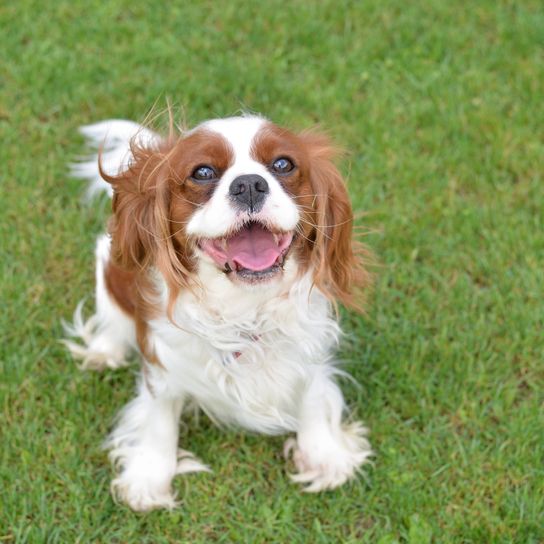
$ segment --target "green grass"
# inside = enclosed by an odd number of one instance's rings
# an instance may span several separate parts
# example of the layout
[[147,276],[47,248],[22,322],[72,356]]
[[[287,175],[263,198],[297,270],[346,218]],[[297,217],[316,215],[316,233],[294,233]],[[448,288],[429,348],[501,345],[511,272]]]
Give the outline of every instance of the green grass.
[[[544,13],[541,1],[416,2],[391,1],[189,2],[156,3],[140,0],[35,2],[22,0],[0,6],[0,197],[1,307],[0,542],[142,542],[355,543],[503,542],[536,543],[544,541],[543,295]],[[113,503],[108,490],[111,470],[99,442],[106,436],[115,413],[132,396],[135,369],[100,374],[80,372],[57,341],[62,336],[60,318],[69,318],[79,298],[93,294],[92,246],[107,217],[107,203],[91,209],[80,204],[81,183],[68,177],[65,164],[82,151],[77,126],[110,117],[141,119],[156,101],[163,107],[167,97],[184,107],[189,124],[249,107],[295,129],[321,123],[350,154],[343,164],[356,210],[367,210],[365,224],[375,232],[367,240],[382,262],[367,318],[343,314],[349,338],[340,354],[362,387],[344,384],[348,401],[369,426],[377,458],[364,479],[330,493],[304,496],[289,482],[280,453],[282,439],[219,431],[204,418],[183,430],[182,443],[212,465],[215,473],[176,479],[183,507],[141,516]]]

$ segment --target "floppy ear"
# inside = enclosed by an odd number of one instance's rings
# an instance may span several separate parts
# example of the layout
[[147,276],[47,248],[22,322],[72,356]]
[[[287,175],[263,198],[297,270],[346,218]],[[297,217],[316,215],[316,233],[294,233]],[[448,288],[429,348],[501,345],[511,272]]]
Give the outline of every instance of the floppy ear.
[[156,147],[143,147],[132,142],[131,147],[132,159],[128,168],[115,176],[110,176],[100,169],[101,176],[111,184],[114,190],[112,207],[113,213],[109,226],[109,230],[112,237],[112,260],[125,270],[134,271],[146,270],[150,266],[156,266],[163,275],[172,291],[176,292],[182,287],[187,287],[189,282],[189,264],[186,256],[176,249],[169,216],[171,192],[169,178],[171,172],[168,159],[174,145],[174,141],[164,141]]
[[353,238],[353,213],[346,186],[339,171],[332,161],[337,152],[325,136],[311,132],[302,135],[310,155],[310,181],[314,195],[313,214],[313,226],[315,231],[312,237],[313,243],[310,260],[314,271],[314,282],[330,299],[339,301],[345,306],[362,311],[366,286],[370,285],[370,274],[365,270],[363,258],[367,254],[364,246]]

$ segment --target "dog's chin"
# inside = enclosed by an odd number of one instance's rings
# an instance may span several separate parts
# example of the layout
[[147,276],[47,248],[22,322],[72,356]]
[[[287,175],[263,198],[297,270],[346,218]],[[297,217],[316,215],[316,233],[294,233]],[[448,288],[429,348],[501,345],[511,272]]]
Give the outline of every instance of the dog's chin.
[[258,271],[254,271],[242,268],[238,270],[225,271],[226,275],[234,282],[249,285],[257,285],[281,279],[283,272],[283,263],[281,264],[274,265],[264,270]]
[[286,232],[255,221],[251,221],[219,238],[204,238],[199,241],[199,248],[212,259],[217,267],[233,282],[249,285],[257,285],[279,280],[282,277],[285,263],[288,258],[294,235],[293,231]]

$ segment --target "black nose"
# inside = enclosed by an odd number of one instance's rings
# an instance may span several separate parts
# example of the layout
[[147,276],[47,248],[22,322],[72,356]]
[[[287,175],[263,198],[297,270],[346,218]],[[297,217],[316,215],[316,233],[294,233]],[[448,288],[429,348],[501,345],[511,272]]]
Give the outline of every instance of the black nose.
[[269,191],[269,187],[267,181],[261,176],[252,174],[239,176],[233,180],[229,188],[229,193],[230,197],[237,206],[244,211],[257,212],[262,208]]

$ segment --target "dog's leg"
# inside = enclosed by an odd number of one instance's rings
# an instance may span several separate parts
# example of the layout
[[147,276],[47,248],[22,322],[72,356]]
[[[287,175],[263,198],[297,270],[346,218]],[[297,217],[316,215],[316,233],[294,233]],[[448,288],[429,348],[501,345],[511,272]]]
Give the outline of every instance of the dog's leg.
[[65,344],[75,358],[82,360],[82,368],[100,370],[107,367],[116,368],[125,365],[128,352],[136,346],[136,340],[135,325],[133,319],[120,308],[106,288],[104,275],[110,252],[110,240],[108,236],[104,235],[98,238],[96,246],[96,285],[95,289],[96,307],[95,314],[85,321],[82,316],[82,304],[78,305],[74,318],[73,324],[65,325],[66,332],[69,336],[77,338],[81,342],[76,342],[72,340],[63,340]]
[[293,481],[307,484],[303,491],[316,492],[337,487],[355,476],[362,465],[372,454],[369,444],[365,437],[366,431],[360,422],[342,423],[342,415],[344,404],[342,393],[331,375],[330,368],[317,366],[314,375],[301,399],[299,411],[299,425],[296,438],[287,439],[284,450],[286,457],[292,452],[297,473],[291,476]]
[[153,394],[144,381],[141,382],[138,396],[126,406],[121,415],[119,422],[105,445],[111,449],[110,458],[121,473],[112,481],[112,494],[135,511],[145,511],[157,508],[172,508],[176,505],[175,496],[171,488],[172,479],[176,474],[210,470],[187,451],[177,449],[178,437],[178,425],[184,399]]

